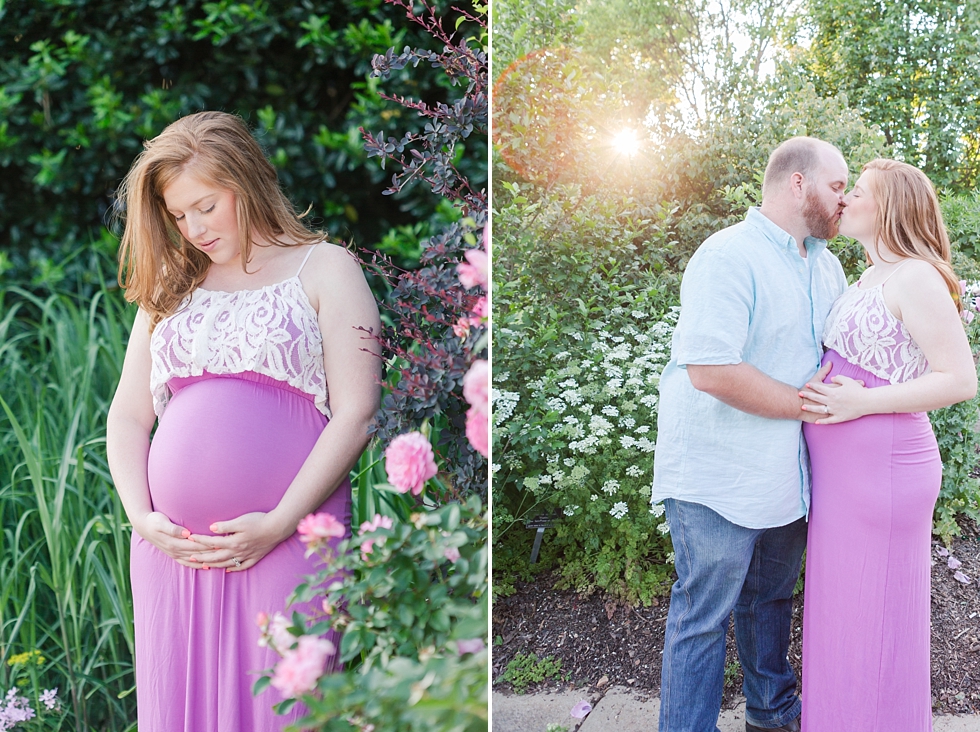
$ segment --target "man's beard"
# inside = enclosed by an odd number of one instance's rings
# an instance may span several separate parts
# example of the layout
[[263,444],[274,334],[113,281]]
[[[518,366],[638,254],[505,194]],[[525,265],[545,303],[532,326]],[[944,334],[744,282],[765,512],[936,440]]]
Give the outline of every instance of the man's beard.
[[833,215],[829,216],[816,195],[808,193],[802,213],[809,230],[809,235],[816,238],[829,240],[837,235],[840,209],[835,207]]

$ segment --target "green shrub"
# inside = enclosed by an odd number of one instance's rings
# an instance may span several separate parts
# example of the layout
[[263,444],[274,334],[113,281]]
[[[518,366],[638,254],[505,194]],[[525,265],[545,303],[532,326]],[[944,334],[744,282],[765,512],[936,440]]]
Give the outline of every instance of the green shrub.
[[[489,654],[485,644],[488,629],[487,574],[489,555],[487,543],[487,514],[478,497],[436,508],[414,507],[414,498],[390,493],[389,505],[396,515],[390,527],[364,531],[339,546],[336,552],[321,551],[325,563],[315,580],[299,587],[294,595],[301,601],[320,599],[325,612],[308,618],[293,614],[292,635],[319,634],[331,627],[344,633],[339,653],[346,667],[342,672],[321,676],[314,692],[301,695],[310,713],[297,724],[303,729],[348,730],[347,719],[393,732],[486,729]],[[269,685],[272,676],[264,676],[254,685],[257,694]],[[324,579],[340,575],[345,578],[324,588]],[[280,710],[291,709],[295,699],[281,702]]]

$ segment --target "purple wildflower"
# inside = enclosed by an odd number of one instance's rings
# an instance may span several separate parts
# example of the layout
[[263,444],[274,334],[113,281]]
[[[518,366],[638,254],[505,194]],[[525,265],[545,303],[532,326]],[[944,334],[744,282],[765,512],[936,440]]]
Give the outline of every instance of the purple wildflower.
[[48,710],[54,709],[58,702],[57,695],[57,686],[53,689],[44,690],[40,696],[40,700]]

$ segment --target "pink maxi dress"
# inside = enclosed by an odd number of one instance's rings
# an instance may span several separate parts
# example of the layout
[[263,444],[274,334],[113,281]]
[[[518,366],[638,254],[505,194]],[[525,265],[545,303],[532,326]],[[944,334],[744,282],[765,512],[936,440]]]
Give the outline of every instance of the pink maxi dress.
[[[812,498],[808,532],[803,629],[802,727],[804,732],[929,732],[932,728],[930,680],[930,549],[933,508],[940,488],[942,467],[935,437],[926,413],[874,414],[836,425],[803,425],[812,465]],[[929,365],[903,324],[886,307],[882,291],[885,283],[866,289],[856,282],[837,300],[826,324],[824,361],[834,362],[826,382],[838,374],[861,380],[870,388],[908,381],[926,373]]]
[[[267,512],[275,507],[302,465],[329,419],[321,337],[316,316],[297,275],[285,281],[262,289],[231,292],[195,290],[176,313],[158,323],[151,337],[152,364],[151,387],[159,423],[151,443],[147,471],[153,508],[194,533],[209,534],[209,524],[255,511]],[[272,688],[253,698],[251,690],[259,671],[272,667],[279,658],[275,652],[259,646],[258,612],[286,611],[287,596],[316,568],[316,557],[308,558],[296,533],[251,568],[240,572],[184,568],[134,532],[131,550],[131,577],[134,597],[138,728],[155,732],[270,732],[299,717],[303,708],[278,717],[271,708],[283,698]],[[318,510],[333,513],[346,527],[350,525],[350,483],[345,480]],[[328,672],[337,668],[336,656],[328,662]],[[326,636],[339,648],[339,637]]]

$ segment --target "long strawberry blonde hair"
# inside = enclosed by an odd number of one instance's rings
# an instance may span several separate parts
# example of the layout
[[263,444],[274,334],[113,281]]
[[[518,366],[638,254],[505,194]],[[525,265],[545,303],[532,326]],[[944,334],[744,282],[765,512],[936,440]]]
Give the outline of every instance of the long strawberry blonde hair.
[[246,273],[254,240],[260,238],[282,247],[317,243],[325,238],[322,233],[309,230],[279,187],[277,174],[240,117],[222,112],[206,111],[184,117],[169,125],[156,137],[144,143],[144,150],[136,159],[117,192],[117,215],[125,224],[119,252],[120,267],[118,279],[128,301],[135,302],[150,315],[151,329],[162,319],[176,312],[184,298],[203,282],[212,261],[182,236],[173,217],[166,209],[162,192],[183,172],[192,171],[202,182],[234,192],[242,265]]
[[900,256],[927,261],[939,271],[959,309],[962,310],[959,281],[951,265],[951,248],[935,189],[926,175],[915,166],[889,159],[876,159],[866,164],[861,172],[874,171],[868,178],[869,191],[877,205],[873,241],[882,243],[891,251]]

